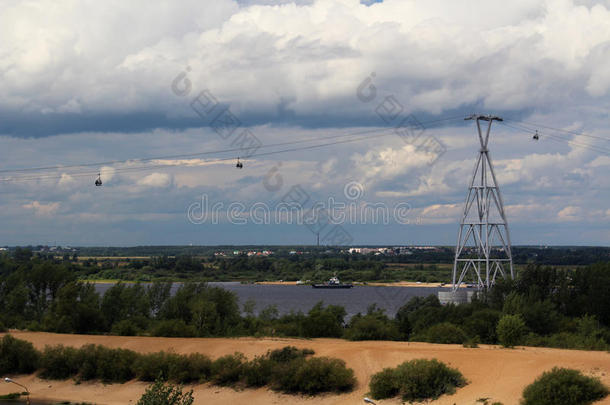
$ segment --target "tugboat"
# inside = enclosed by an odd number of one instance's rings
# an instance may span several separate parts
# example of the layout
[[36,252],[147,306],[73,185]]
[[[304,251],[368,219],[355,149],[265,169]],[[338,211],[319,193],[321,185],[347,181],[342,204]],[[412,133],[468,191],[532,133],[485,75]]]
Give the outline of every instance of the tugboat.
[[351,288],[354,286],[351,284],[347,284],[341,283],[337,277],[332,277],[328,282],[320,284],[313,284],[312,286],[313,288],[334,289],[344,289]]

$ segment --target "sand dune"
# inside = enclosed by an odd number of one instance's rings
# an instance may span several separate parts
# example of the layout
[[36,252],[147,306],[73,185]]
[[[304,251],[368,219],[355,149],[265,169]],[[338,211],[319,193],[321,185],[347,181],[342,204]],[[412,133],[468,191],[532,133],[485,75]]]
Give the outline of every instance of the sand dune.
[[[266,339],[244,338],[233,339],[221,338],[162,338],[68,335],[43,333],[15,332],[14,337],[30,341],[40,350],[47,344],[63,344],[77,347],[90,343],[125,348],[140,352],[172,350],[178,353],[201,352],[214,358],[238,351],[249,357],[288,345],[314,349],[317,355],[341,358],[355,371],[359,384],[354,392],[342,395],[326,395],[315,397],[303,397],[278,394],[266,389],[236,391],[232,389],[215,387],[206,384],[193,386],[196,404],[245,404],[249,405],[286,404],[324,404],[331,405],[364,404],[362,399],[366,394],[371,375],[385,367],[394,366],[404,361],[416,358],[436,358],[458,368],[471,383],[458,391],[454,395],[442,397],[432,404],[480,405],[477,399],[486,398],[508,405],[518,404],[523,388],[543,372],[555,366],[571,367],[601,378],[606,385],[610,387],[610,354],[605,352],[593,352],[537,348],[502,349],[498,347],[482,345],[479,349],[469,349],[456,345],[442,345],[400,342],[351,342],[335,339]],[[76,386],[73,381],[45,381],[32,376],[23,376],[19,379],[29,387],[33,398],[92,402],[98,404],[123,404],[136,403],[147,384],[132,381],[125,384],[104,385],[100,383],[83,383]],[[0,394],[14,392],[16,387],[3,383],[0,387]],[[399,400],[384,400],[377,404],[399,404]],[[596,404],[610,404],[609,398]]]

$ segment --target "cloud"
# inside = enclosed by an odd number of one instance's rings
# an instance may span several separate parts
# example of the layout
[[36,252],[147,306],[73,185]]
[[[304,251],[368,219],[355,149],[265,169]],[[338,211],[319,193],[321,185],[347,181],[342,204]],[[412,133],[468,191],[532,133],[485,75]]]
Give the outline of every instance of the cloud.
[[[377,72],[373,83],[379,91],[398,95],[407,110],[434,114],[472,107],[520,113],[533,109],[551,111],[577,103],[581,106],[608,106],[610,49],[610,12],[606,4],[582,5],[568,0],[503,2],[496,0],[483,3],[473,0],[452,5],[444,1],[417,2],[390,0],[368,6],[356,0],[338,0],[274,4],[221,0],[211,3],[192,0],[178,3],[165,0],[153,4],[140,0],[125,4],[114,1],[75,4],[67,0],[35,0],[28,2],[4,2],[0,14],[0,73],[0,113],[3,117],[1,131],[26,135],[89,130],[102,126],[110,129],[170,127],[182,128],[198,124],[187,103],[199,92],[208,88],[221,103],[229,104],[243,122],[259,124],[281,121],[299,125],[337,126],[352,122],[374,124],[373,106],[355,99],[356,87],[372,72]],[[172,83],[184,71],[192,89],[188,96],[180,97],[171,92]],[[578,108],[569,115],[579,116]]]
[[102,166],[100,170],[100,176],[102,177],[102,181],[109,181],[113,179],[117,170],[114,167],[110,166]]
[[580,207],[571,206],[567,206],[559,211],[557,215],[560,220],[573,221],[579,220],[580,218],[581,211]]
[[62,173],[58,183],[59,186],[66,186],[66,187],[74,184],[75,183],[75,179],[70,175],[66,173]]
[[22,208],[34,211],[34,214],[39,217],[49,217],[55,214],[60,207],[60,203],[56,202],[44,203],[37,201],[31,201],[33,202],[22,205]]
[[142,186],[157,187],[167,187],[171,182],[171,176],[165,173],[151,173],[138,181],[138,185]]

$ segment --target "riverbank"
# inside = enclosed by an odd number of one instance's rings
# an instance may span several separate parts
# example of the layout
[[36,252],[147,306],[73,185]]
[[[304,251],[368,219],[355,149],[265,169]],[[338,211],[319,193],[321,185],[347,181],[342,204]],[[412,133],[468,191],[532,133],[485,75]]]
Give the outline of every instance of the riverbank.
[[[579,369],[585,374],[600,377],[603,383],[610,387],[610,353],[538,348],[503,349],[496,346],[481,345],[479,349],[468,349],[458,345],[442,345],[418,343],[374,341],[352,342],[336,339],[325,339],[233,338],[168,338],[73,335],[32,332],[13,332],[14,337],[32,342],[36,348],[43,349],[45,345],[61,344],[77,347],[90,343],[103,345],[114,348],[124,348],[144,353],[164,350],[184,354],[199,352],[214,358],[240,351],[250,358],[287,345],[313,349],[317,356],[328,356],[343,359],[349,367],[353,368],[359,384],[353,392],[341,395],[331,394],[313,397],[306,397],[278,394],[266,388],[239,391],[203,384],[185,387],[193,390],[197,403],[224,403],[258,405],[274,403],[344,405],[362,403],[362,398],[367,395],[369,382],[372,375],[386,367],[393,367],[402,362],[416,358],[435,358],[459,369],[470,383],[459,390],[454,395],[442,397],[430,404],[449,405],[480,405],[479,398],[491,398],[490,402],[499,401],[506,405],[518,404],[523,388],[544,372],[555,366]],[[42,380],[33,376],[21,376],[18,381],[25,384],[32,392],[32,399],[80,402],[112,405],[136,403],[148,384],[132,381],[123,384],[108,384],[84,382],[77,385],[73,380],[61,381]],[[0,394],[14,392],[15,388],[8,384],[1,384]],[[395,400],[375,401],[379,404],[400,404]],[[595,405],[610,405],[610,397]]]
[[[400,281],[396,282],[353,282],[354,285],[361,286],[371,286],[394,287],[421,287],[438,288],[442,287],[449,288],[453,285],[452,284],[442,283],[437,282],[433,283],[422,282],[408,281]],[[254,284],[265,285],[284,285],[289,286],[300,285],[295,281],[265,281],[261,282],[257,282]],[[466,288],[464,284],[459,287]],[[307,286],[306,284],[302,284],[303,286]]]

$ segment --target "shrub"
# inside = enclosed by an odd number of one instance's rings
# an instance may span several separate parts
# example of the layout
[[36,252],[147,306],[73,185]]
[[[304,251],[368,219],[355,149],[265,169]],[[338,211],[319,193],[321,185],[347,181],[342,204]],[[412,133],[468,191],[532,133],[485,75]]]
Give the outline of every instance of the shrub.
[[400,385],[396,378],[397,376],[394,368],[386,368],[379,372],[373,375],[369,386],[371,395],[373,398],[380,399],[391,398],[397,396],[400,390]]
[[0,375],[10,373],[14,373],[27,374],[31,373],[37,369],[39,362],[39,354],[31,343],[23,340],[17,339],[10,335],[5,335],[0,341]]
[[158,322],[154,327],[152,331],[152,336],[171,337],[193,337],[197,335],[196,329],[192,326],[186,324],[183,320],[177,319],[173,319],[169,320],[163,320]]
[[331,305],[324,307],[322,302],[318,302],[309,312],[302,324],[304,337],[341,337],[343,334],[343,326],[346,313],[345,309],[341,306]]
[[608,395],[609,391],[598,379],[582,375],[579,371],[565,368],[553,368],[551,371],[543,373],[535,382],[524,389],[522,405],[582,405],[589,404],[603,398]]
[[183,355],[175,355],[170,357],[168,373],[168,378],[173,381],[181,383],[202,382],[209,380],[211,374],[212,362],[209,357],[198,353],[194,353],[187,356]]
[[1,320],[0,323],[0,333],[3,333],[7,331],[7,330],[3,322]]
[[170,384],[166,384],[159,380],[158,380],[148,388],[137,403],[137,405],[190,405],[194,403],[194,399],[192,395],[192,390],[185,393],[182,392],[182,387],[176,387]]
[[580,334],[576,334],[567,332],[562,332],[548,336],[540,336],[532,333],[528,334],[525,340],[525,345],[531,346],[550,347],[566,349],[595,350],[608,350],[609,347],[603,338],[594,335],[584,336]]
[[396,324],[388,319],[378,318],[369,315],[365,315],[360,317],[356,316],[352,319],[348,328],[345,333],[345,338],[352,341],[365,340],[397,340],[402,336]]
[[125,319],[114,323],[111,330],[112,334],[123,336],[136,336],[140,332],[140,328],[131,320]]
[[276,349],[268,353],[268,357],[275,362],[284,363],[300,358],[304,358],[305,356],[314,354],[314,351],[310,349],[303,349],[301,350],[293,346],[287,346],[281,349]]
[[463,347],[468,348],[478,348],[480,342],[479,337],[477,334],[474,338],[466,340],[463,344]]
[[505,347],[514,347],[514,346],[522,343],[526,332],[525,324],[520,315],[504,315],[498,322],[497,330],[498,340],[501,345]]
[[349,325],[345,332],[344,337],[350,340],[397,340],[402,336],[396,323],[388,318],[385,314],[385,311],[376,307],[376,303],[369,306],[365,315],[357,314],[350,320]]
[[497,342],[497,335],[496,330],[497,324],[501,316],[501,312],[490,309],[483,309],[474,312],[471,316],[466,319],[464,324],[464,328],[468,335],[473,337],[478,336],[480,340],[480,342],[488,344],[493,344]]
[[134,367],[135,373],[138,379],[144,381],[155,381],[158,379],[165,380],[169,379],[170,369],[171,364],[178,362],[178,354],[163,352],[143,354],[139,356],[135,362]]
[[458,370],[450,368],[443,363],[436,360],[417,359],[405,362],[394,369],[385,369],[373,376],[370,387],[372,396],[377,399],[388,398],[400,394],[404,401],[422,401],[430,399],[435,399],[444,394],[454,392],[456,387],[463,387],[467,382]]
[[353,389],[356,383],[353,370],[346,367],[344,361],[337,359],[323,357],[318,358],[294,360],[289,363],[278,373],[274,382],[272,388],[276,390],[292,393],[302,393],[311,395],[322,392],[344,392]]
[[228,355],[218,358],[212,364],[212,381],[218,385],[232,385],[236,383],[240,380],[244,368],[245,358],[243,354],[239,353],[236,353],[232,355]]
[[413,338],[414,339],[432,343],[451,344],[463,344],[467,339],[465,332],[460,327],[448,322],[443,322],[430,327],[422,333]]
[[299,349],[293,346],[286,346],[286,347],[267,352],[264,356],[257,356],[251,361],[245,364],[242,373],[243,380],[246,386],[255,387],[259,387],[270,384],[279,379],[291,369],[293,369],[295,364],[300,364],[304,361],[305,357],[314,353],[311,349]]
[[275,372],[277,372],[277,363],[270,359],[269,356],[258,356],[251,361],[244,365],[242,373],[246,386],[251,387],[261,387],[271,383]]
[[124,349],[112,349],[99,345],[91,345],[86,345],[79,349],[78,354],[78,359],[80,378],[84,380],[99,379],[105,382],[125,382],[134,378],[134,363],[139,355],[132,351]]
[[46,346],[42,353],[40,362],[41,370],[41,377],[49,379],[61,380],[74,376],[79,372],[79,354],[77,349],[71,347],[67,347],[60,345],[55,346]]

